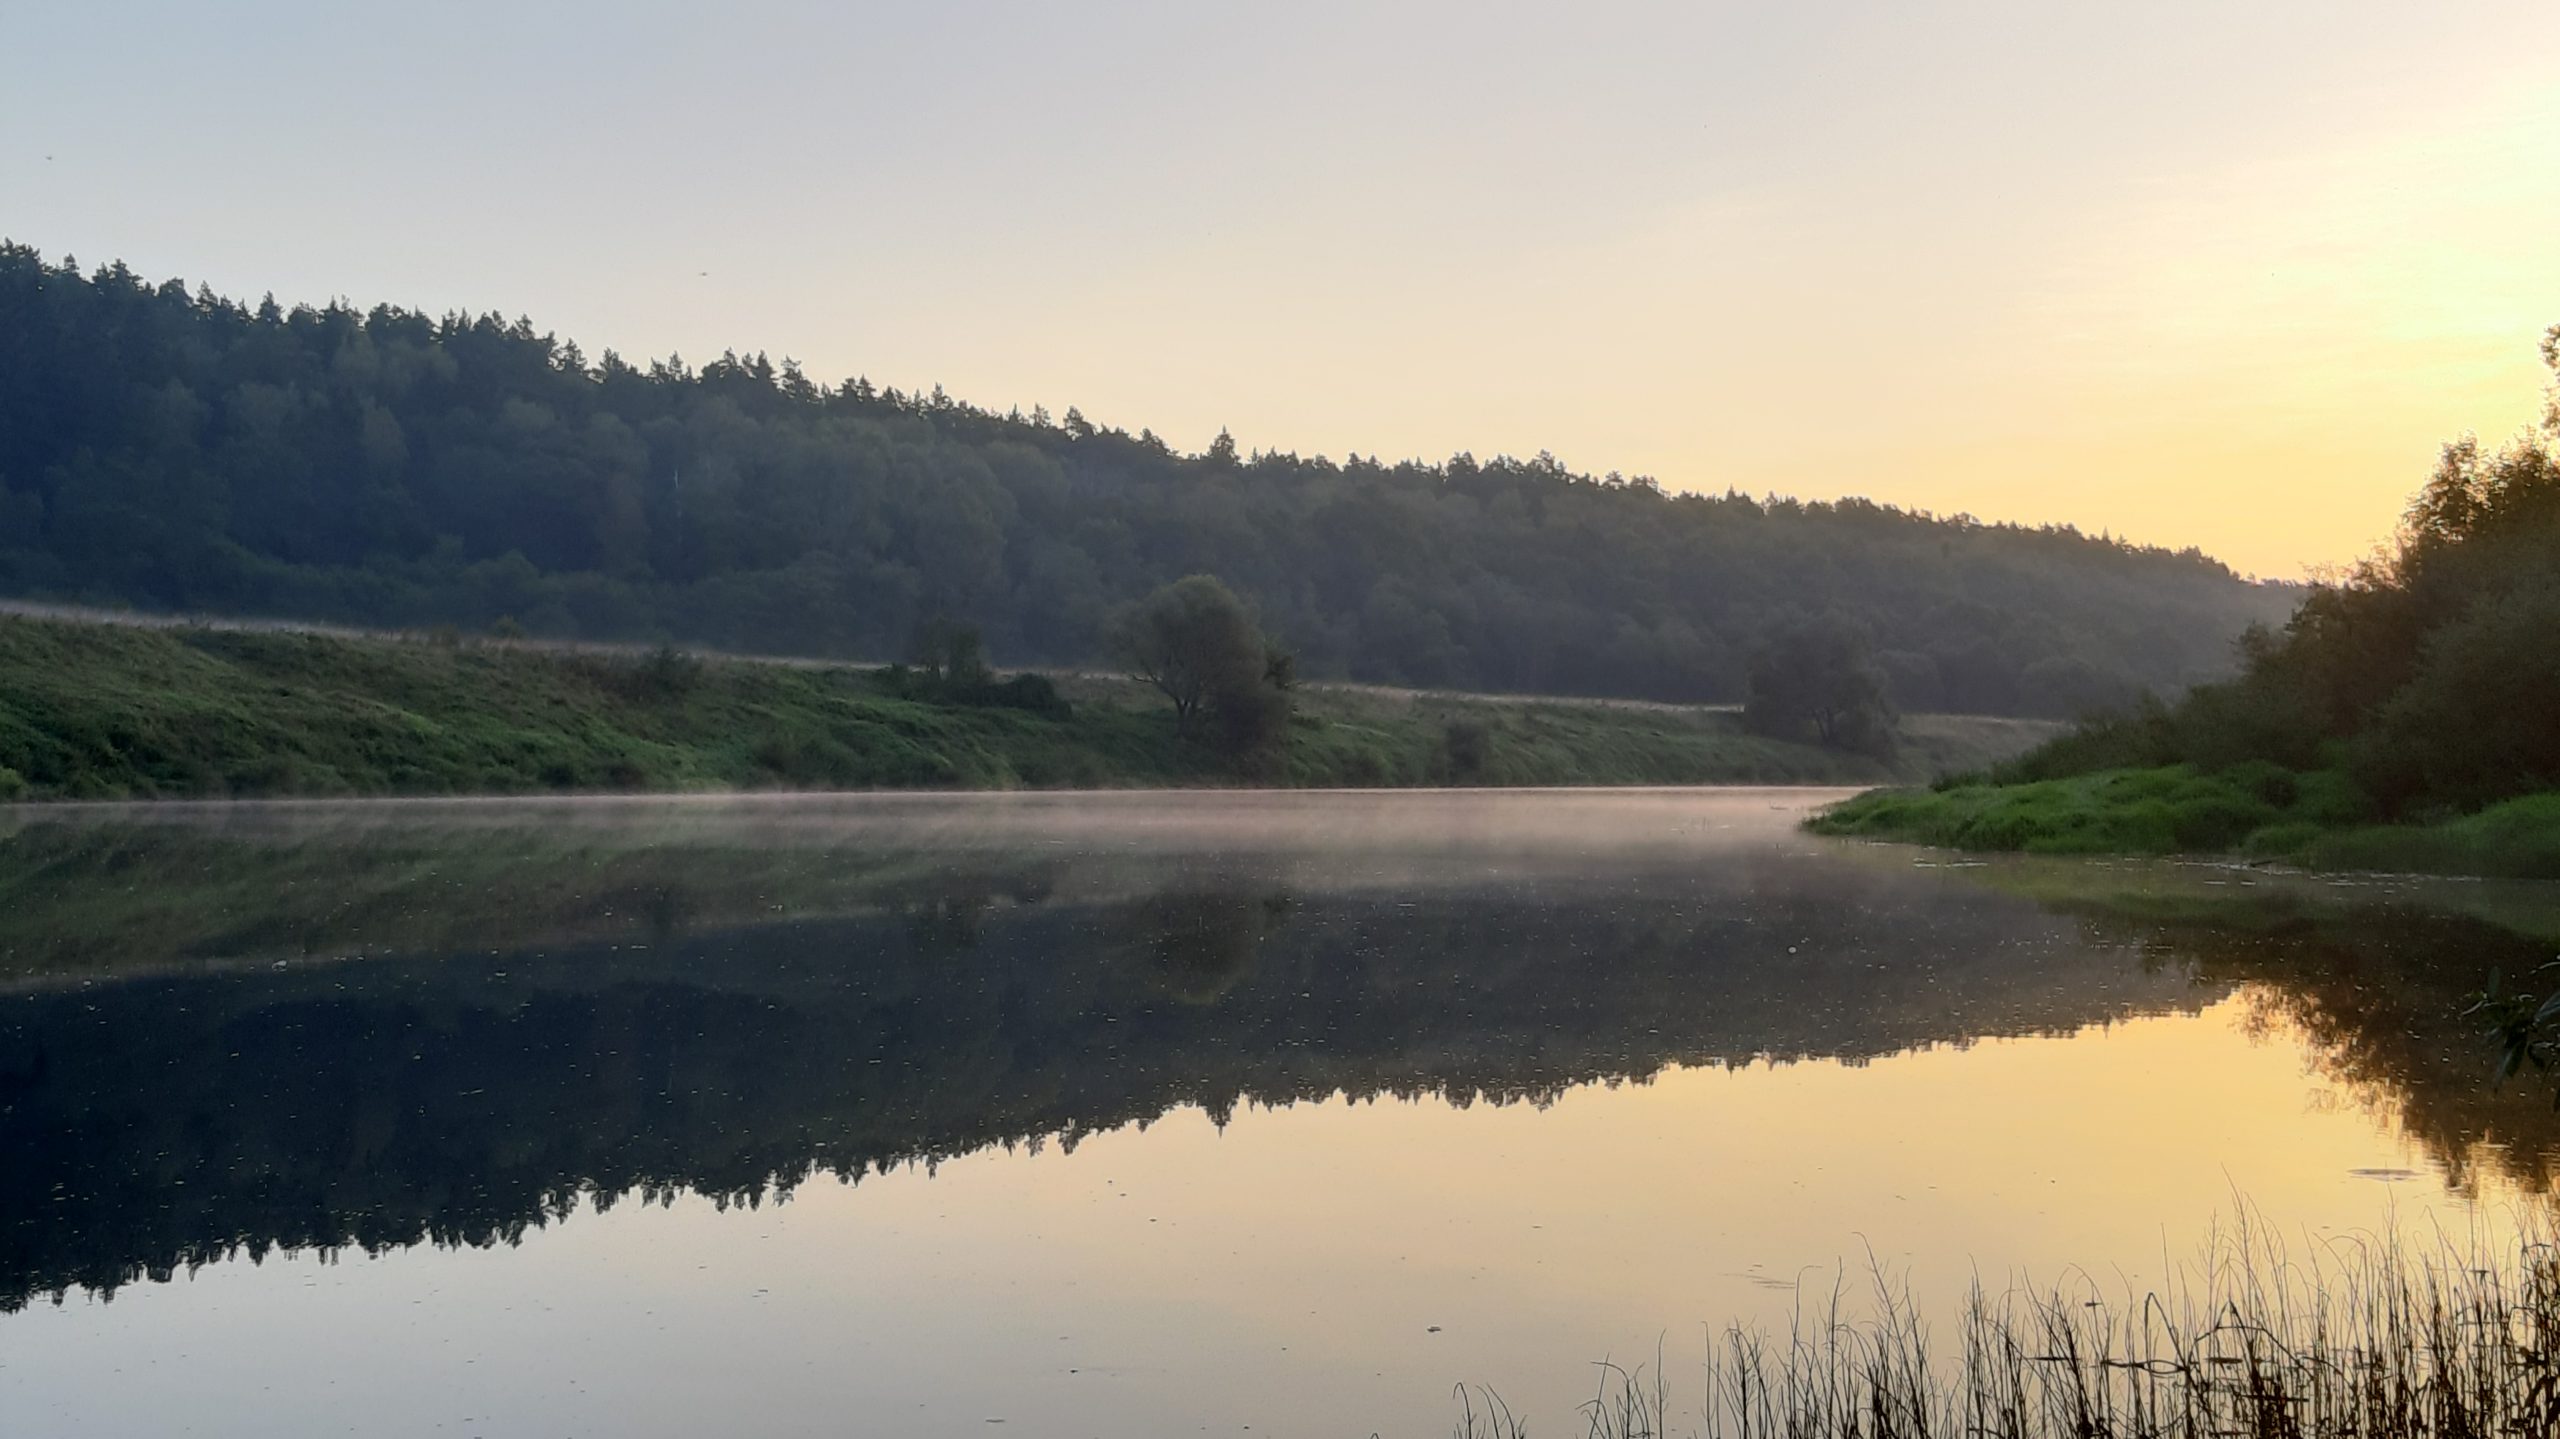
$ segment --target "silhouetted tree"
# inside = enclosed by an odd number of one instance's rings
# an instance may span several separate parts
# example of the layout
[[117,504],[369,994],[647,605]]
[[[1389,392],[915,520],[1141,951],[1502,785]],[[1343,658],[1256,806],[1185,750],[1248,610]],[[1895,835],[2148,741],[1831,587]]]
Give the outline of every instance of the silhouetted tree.
[[989,685],[991,677],[982,634],[976,626],[934,615],[920,622],[908,645],[907,663],[927,685],[954,692],[970,692]]
[[1193,575],[1163,587],[1114,618],[1113,648],[1132,675],[1155,687],[1173,703],[1178,727],[1188,734],[1203,714],[1216,718],[1221,739],[1231,751],[1241,754],[1269,747],[1284,734],[1290,710],[1288,693],[1274,678],[1287,678],[1286,666],[1275,671],[1268,646],[1244,604],[1213,576]]
[[1773,633],[1751,660],[1745,719],[1758,732],[1786,738],[1809,738],[1825,746],[1871,753],[1890,751],[1897,717],[1887,695],[1886,682],[1862,633],[1838,618],[1790,623]]

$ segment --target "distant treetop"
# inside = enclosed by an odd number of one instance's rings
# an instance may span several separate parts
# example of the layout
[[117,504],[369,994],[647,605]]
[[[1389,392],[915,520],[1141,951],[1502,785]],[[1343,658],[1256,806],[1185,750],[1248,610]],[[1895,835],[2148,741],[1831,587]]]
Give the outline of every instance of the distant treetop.
[[1580,475],[1549,456],[1419,463],[1242,452],[1227,433],[1199,455],[1065,411],[997,414],[946,394],[821,381],[762,352],[632,363],[495,314],[239,302],[111,265],[88,271],[0,244],[0,594],[474,630],[511,615],[536,634],[653,638],[762,650],[887,658],[932,615],[968,621],[1009,661],[1089,662],[1103,656],[1108,615],[1180,576],[1214,572],[1243,597],[1308,673],[1418,685],[1696,700],[1739,700],[1750,656],[1809,613],[1854,620],[1903,710],[2070,713],[2145,689],[2173,690],[2224,670],[2231,637],[2291,601],[2198,553],[1874,504],[1667,492],[1650,479]]

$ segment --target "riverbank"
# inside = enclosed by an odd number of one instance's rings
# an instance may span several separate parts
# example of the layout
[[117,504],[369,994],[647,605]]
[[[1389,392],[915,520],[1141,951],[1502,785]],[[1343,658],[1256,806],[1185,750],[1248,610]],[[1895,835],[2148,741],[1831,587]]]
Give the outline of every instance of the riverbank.
[[2527,795],[2460,816],[2413,824],[2375,824],[2369,803],[2345,776],[2323,771],[2298,772],[2256,762],[2210,772],[2186,765],[2108,771],[2023,783],[1963,782],[1925,789],[1881,789],[1844,802],[1807,822],[1815,832],[1979,851],[2045,854],[2187,854],[2228,856],[2314,868],[2518,878],[2560,878],[2560,794]]
[[1302,686],[1284,747],[1247,769],[1206,740],[1177,734],[1169,709],[1145,687],[1113,679],[1063,677],[1048,705],[1044,686],[990,687],[967,701],[944,700],[890,670],[676,654],[579,653],[460,639],[112,625],[0,616],[0,800],[893,788],[1108,788],[1280,784],[1313,787],[1775,783],[1878,784],[1979,767],[2021,752],[2053,730],[2030,720],[1914,716],[1892,762],[1751,735],[1733,712]]

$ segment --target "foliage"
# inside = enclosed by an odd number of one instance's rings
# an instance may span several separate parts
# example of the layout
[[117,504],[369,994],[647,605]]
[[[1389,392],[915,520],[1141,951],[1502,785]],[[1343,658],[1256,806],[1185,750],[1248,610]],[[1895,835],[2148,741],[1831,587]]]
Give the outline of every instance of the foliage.
[[991,677],[982,634],[976,626],[933,615],[920,623],[908,646],[906,661],[929,689],[948,692],[966,692],[987,686]]
[[1193,456],[1075,415],[995,415],[944,395],[815,383],[790,362],[729,354],[698,368],[677,357],[636,365],[496,316],[243,304],[110,265],[91,273],[0,244],[0,592],[184,611],[281,615],[484,633],[505,619],[535,636],[677,642],[732,651],[874,658],[896,655],[928,617],[966,617],[994,651],[1039,664],[1095,661],[1112,611],[1187,573],[1219,573],[1292,643],[1307,674],[1501,691],[1725,702],[1742,696],[1746,656],[1795,607],[1846,614],[1867,629],[1902,710],[2071,715],[2108,695],[2179,687],[2226,670],[2225,641],[2284,599],[2191,550],[2171,554],[2076,533],[1938,518],[1872,505],[1691,494],[1570,472],[1550,457],[1422,464],[1239,453],[1232,442]]
[[2323,869],[2437,873],[2516,878],[2560,878],[2560,795],[2538,794],[2502,802],[2469,815],[2414,824],[2372,825],[2320,830],[2299,836],[2290,848],[2306,864]]
[[2183,765],[2149,770],[2110,770],[2071,778],[2004,784],[1976,780],[1923,791],[1891,791],[1861,796],[1816,818],[1814,828],[1832,834],[1903,839],[1966,849],[2061,853],[2228,851],[2259,848],[2258,835],[2277,826],[2338,813],[2351,803],[2323,784],[2268,767],[2205,773]]
[[2343,766],[2393,817],[2459,810],[2560,784],[2560,652],[2550,641],[2560,617],[2560,431],[2547,427],[2491,454],[2468,438],[2447,446],[2437,470],[2412,501],[2394,550],[2309,595],[2283,631],[2249,636],[2239,678],[2198,691],[2166,716],[2171,749],[2198,762],[2250,756],[2299,767]]
[[[2117,771],[2289,774],[2338,801],[2316,813],[2294,813],[2290,801],[2257,795],[2281,827],[2251,835],[2252,849],[2334,864],[2560,875],[2550,808],[2498,802],[2560,788],[2560,417],[2560,389],[2543,429],[2492,453],[2469,438],[2447,446],[2436,472],[2411,502],[2396,546],[2333,584],[2314,588],[2282,630],[2253,629],[2242,635],[2238,676],[2195,688],[2173,705],[2148,700],[2097,718],[1998,769],[1985,785],[1949,788],[1940,798],[1881,801],[1843,811],[1834,826],[1992,848],[2228,848],[2255,812],[2238,806],[2172,831],[2160,814],[2113,802]],[[2560,367],[2560,327],[2545,343],[2545,358]]]
[[1442,744],[1445,772],[1454,783],[1475,780],[1485,773],[1492,752],[1492,733],[1488,726],[1478,720],[1458,719],[1449,722],[1444,729]]
[[2246,765],[2207,774],[2187,766],[2108,771],[2059,779],[2003,784],[1963,777],[1928,790],[1880,790],[1841,804],[1811,822],[1817,832],[1978,850],[2057,854],[2222,852],[2323,870],[2560,879],[2560,795],[2538,794],[2505,801],[2472,814],[2414,823],[2374,824],[2374,802],[2345,775],[2334,771],[2288,772],[2266,765]]
[[1826,747],[1889,754],[1897,718],[1887,692],[1887,682],[1863,633],[1850,624],[1832,619],[1790,624],[1779,629],[1751,660],[1744,719],[1756,731],[1785,737],[1810,739]]
[[[2464,1016],[2481,1022],[2499,1050],[2498,1079],[2503,1083],[2529,1067],[2541,1076],[2560,1066],[2560,988],[2545,994],[2503,988],[2501,975],[2493,971],[2484,990],[2477,994]],[[2560,961],[2537,968],[2527,979],[2539,985],[2560,976]],[[2555,1093],[2555,1106],[2560,1108],[2560,1093]]]
[[1115,617],[1111,629],[1112,650],[1132,674],[1172,700],[1178,729],[1188,734],[1203,714],[1214,722],[1218,739],[1229,754],[1241,757],[1265,756],[1286,738],[1295,665],[1285,656],[1276,656],[1241,601],[1213,576],[1193,575],[1161,588]]

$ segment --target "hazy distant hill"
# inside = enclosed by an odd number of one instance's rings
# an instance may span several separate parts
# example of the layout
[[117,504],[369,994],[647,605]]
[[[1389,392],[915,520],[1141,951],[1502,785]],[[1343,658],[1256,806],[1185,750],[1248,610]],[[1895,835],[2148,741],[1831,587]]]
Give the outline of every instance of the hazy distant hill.
[[1661,493],[1650,484],[1574,475],[1549,458],[1420,464],[1240,454],[1225,440],[1196,456],[1067,415],[996,416],[947,397],[817,385],[792,365],[729,356],[696,370],[675,359],[637,367],[498,317],[240,304],[110,266],[90,274],[0,245],[0,592],[174,608],[479,628],[507,618],[538,634],[675,639],[751,650],[890,656],[929,613],[976,621],[1005,663],[1089,661],[1111,608],[1183,573],[1214,571],[1251,599],[1311,673],[1418,685],[1705,700],[1738,698],[1746,658],[1763,633],[1799,611],[1842,613],[1868,628],[1904,708],[2054,714],[2220,672],[2241,628],[2289,609],[2290,592],[2246,583],[2200,552],[2138,548],[2077,533],[1934,518],[1851,500],[1828,505]]

